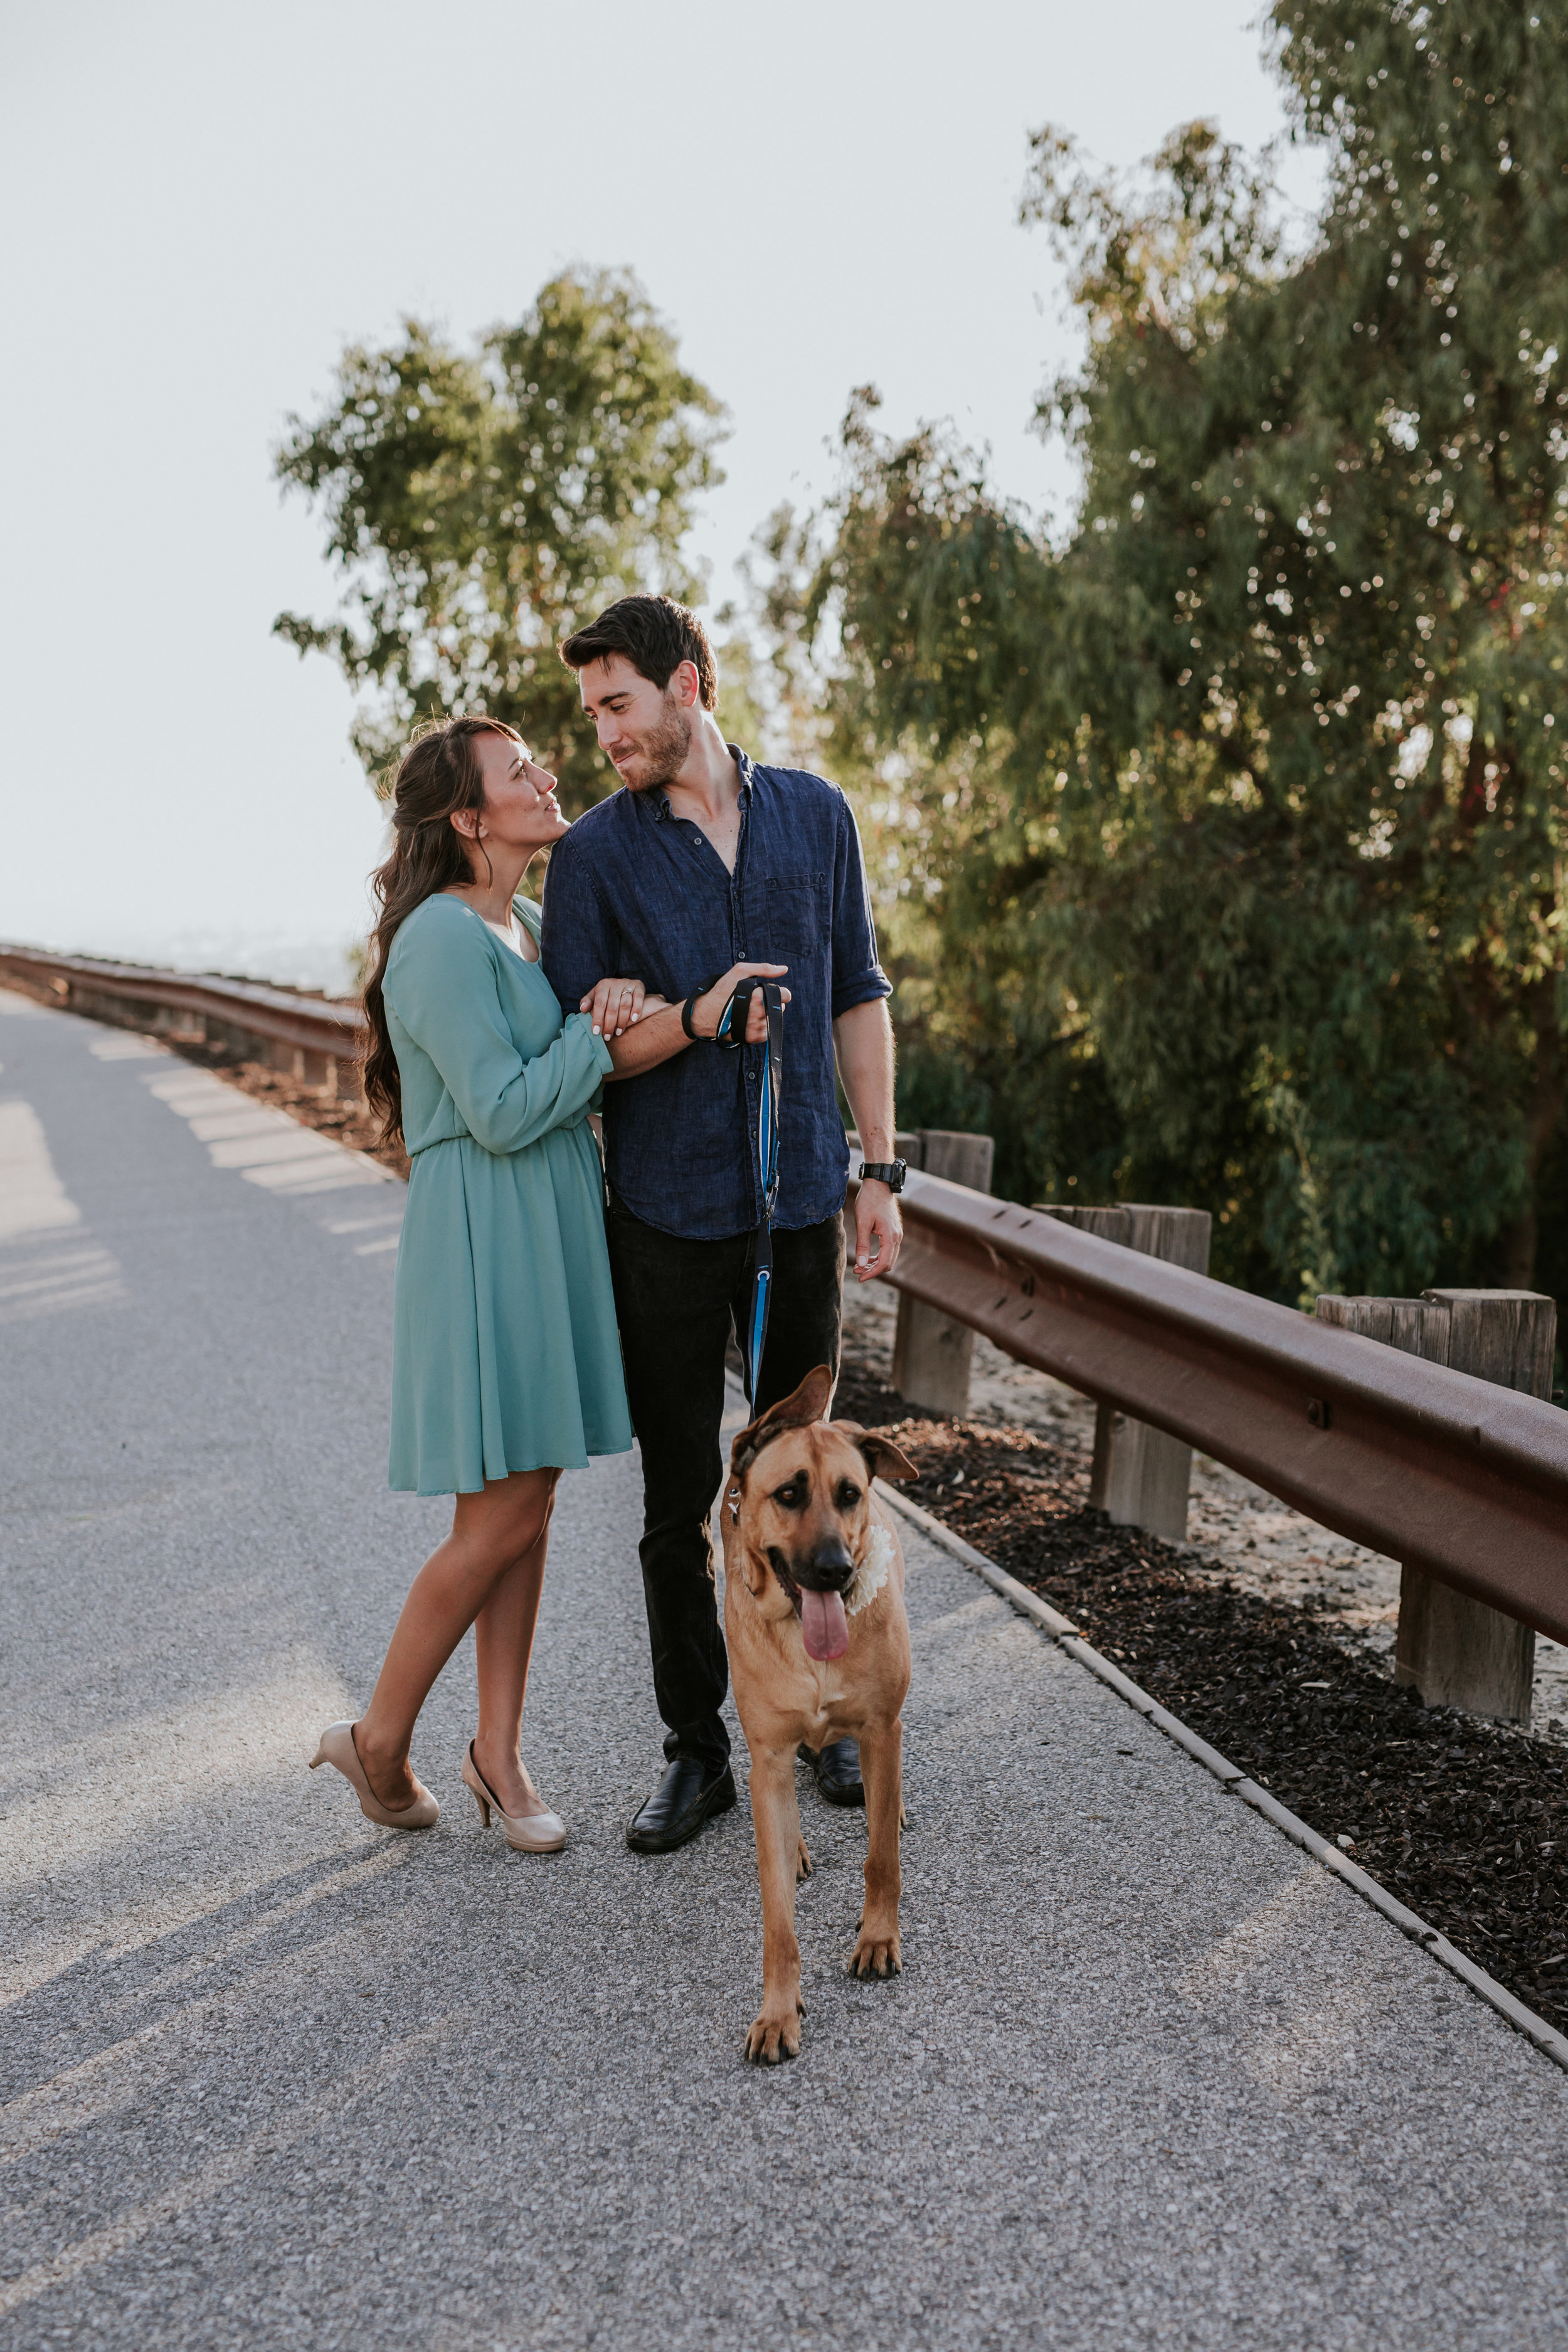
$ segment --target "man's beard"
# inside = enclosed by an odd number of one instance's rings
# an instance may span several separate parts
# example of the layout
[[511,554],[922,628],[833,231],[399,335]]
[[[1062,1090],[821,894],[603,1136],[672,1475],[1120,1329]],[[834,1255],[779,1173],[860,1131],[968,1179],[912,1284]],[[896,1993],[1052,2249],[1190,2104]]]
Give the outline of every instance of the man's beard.
[[667,788],[676,779],[689,752],[693,729],[692,719],[671,699],[662,722],[637,745],[637,755],[647,765],[647,772],[635,783],[626,780],[635,791]]

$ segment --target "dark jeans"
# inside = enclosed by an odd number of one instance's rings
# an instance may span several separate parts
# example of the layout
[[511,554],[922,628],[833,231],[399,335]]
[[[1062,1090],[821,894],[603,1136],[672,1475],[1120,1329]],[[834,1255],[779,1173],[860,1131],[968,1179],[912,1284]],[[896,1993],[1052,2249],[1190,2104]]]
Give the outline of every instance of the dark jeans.
[[[640,1549],[657,1703],[667,1729],[665,1755],[694,1757],[716,1772],[728,1760],[731,1741],[720,1713],[727,1687],[727,1660],[718,1618],[709,1517],[723,1468],[719,1431],[725,1403],[725,1355],[731,1330],[744,1331],[752,1286],[754,1234],[698,1241],[665,1234],[638,1219],[612,1193],[607,1217],[607,1234],[630,1411],[643,1456],[646,1525]],[[816,1225],[773,1234],[774,1282],[756,1411],[788,1396],[816,1365],[838,1366],[844,1238],[841,1214]]]

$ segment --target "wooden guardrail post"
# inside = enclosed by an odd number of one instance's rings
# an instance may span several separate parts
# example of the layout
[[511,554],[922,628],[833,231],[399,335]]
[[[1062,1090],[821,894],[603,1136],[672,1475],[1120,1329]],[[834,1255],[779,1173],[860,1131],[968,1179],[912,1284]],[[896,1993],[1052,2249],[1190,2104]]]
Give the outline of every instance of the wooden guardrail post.
[[[1098,1401],[1089,1501],[1091,1507],[1104,1510],[1114,1524],[1137,1526],[1171,1542],[1185,1541],[1192,1450],[1185,1443],[1130,1416],[1103,1399]],[[1206,1276],[1213,1224],[1208,1211],[1143,1204],[1082,1207],[1041,1203],[1037,1206],[1058,1220],[1127,1247]]]
[[[1543,1294],[1431,1288],[1416,1299],[1320,1296],[1316,1318],[1456,1370],[1549,1401],[1555,1337],[1556,1304]],[[1403,1564],[1394,1664],[1394,1682],[1415,1688],[1424,1701],[1527,1726],[1531,1720],[1535,1638],[1532,1629],[1408,1564]]]
[[[906,1292],[900,1293],[890,1384],[910,1404],[929,1412],[963,1417],[968,1411],[974,1331]],[[949,1130],[902,1131],[896,1139],[895,1150],[909,1165],[980,1192],[989,1192],[994,1158],[994,1139],[989,1136]]]

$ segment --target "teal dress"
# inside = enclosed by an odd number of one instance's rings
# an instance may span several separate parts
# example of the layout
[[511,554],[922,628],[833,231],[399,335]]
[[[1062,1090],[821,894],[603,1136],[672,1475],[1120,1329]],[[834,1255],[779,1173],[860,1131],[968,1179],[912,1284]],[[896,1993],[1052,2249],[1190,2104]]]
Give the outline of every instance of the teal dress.
[[[439,894],[422,903],[397,930],[383,982],[389,1029],[402,1082],[404,1132],[412,1169],[395,1273],[390,1486],[426,1495],[479,1492],[487,1482],[536,1467],[584,1467],[589,1455],[627,1451],[632,1443],[605,1234],[601,1165],[588,1118],[612,1056],[581,1013],[565,1019],[541,967],[514,953],[462,900]],[[538,944],[538,910],[520,898],[515,912]]]

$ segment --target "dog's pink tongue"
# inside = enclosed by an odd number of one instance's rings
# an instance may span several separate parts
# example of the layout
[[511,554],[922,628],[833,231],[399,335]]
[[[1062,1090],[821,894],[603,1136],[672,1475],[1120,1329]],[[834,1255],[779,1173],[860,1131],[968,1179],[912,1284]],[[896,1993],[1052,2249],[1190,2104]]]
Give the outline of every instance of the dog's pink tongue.
[[801,1596],[803,1639],[810,1657],[823,1663],[836,1659],[845,1654],[848,1644],[847,1617],[841,1595],[837,1592],[823,1592],[803,1588]]

